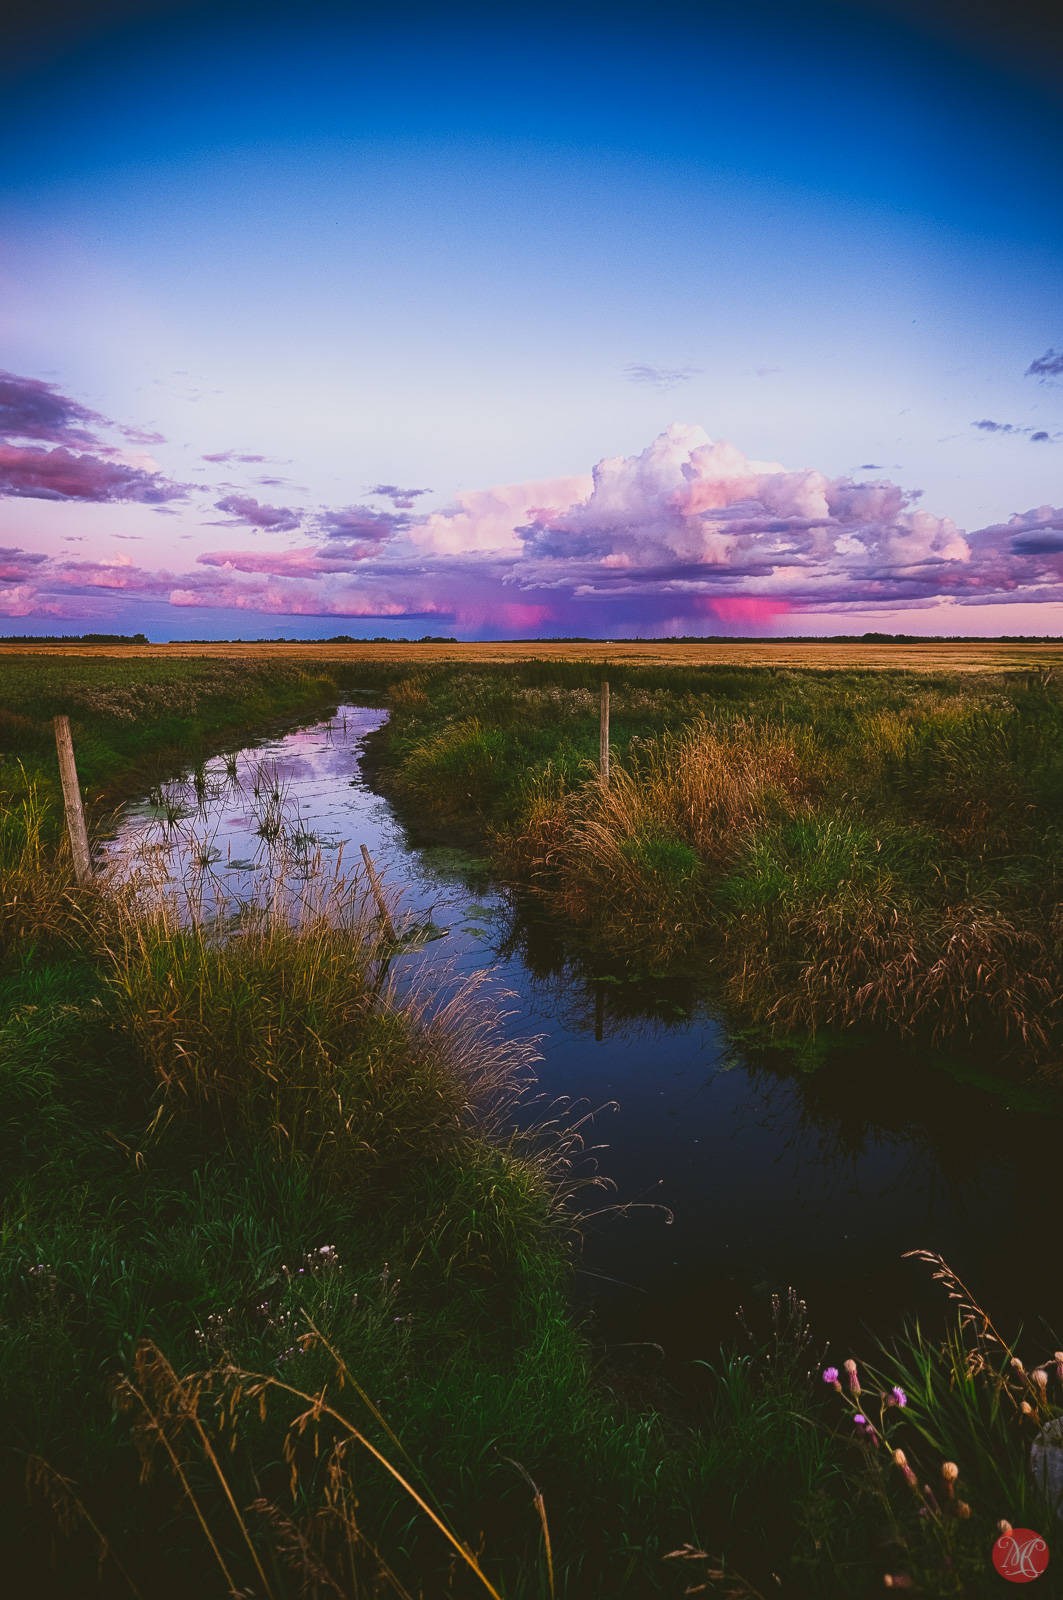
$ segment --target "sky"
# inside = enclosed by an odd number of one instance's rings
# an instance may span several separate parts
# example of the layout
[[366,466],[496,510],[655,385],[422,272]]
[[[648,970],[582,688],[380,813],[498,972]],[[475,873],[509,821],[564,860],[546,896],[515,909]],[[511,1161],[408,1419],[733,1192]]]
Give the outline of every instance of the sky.
[[128,3],[42,6],[20,25],[0,74],[0,633],[146,632],[150,638],[663,636],[673,634],[1063,634],[1063,98],[1037,4],[851,3],[503,8],[411,4],[390,17],[369,6]]

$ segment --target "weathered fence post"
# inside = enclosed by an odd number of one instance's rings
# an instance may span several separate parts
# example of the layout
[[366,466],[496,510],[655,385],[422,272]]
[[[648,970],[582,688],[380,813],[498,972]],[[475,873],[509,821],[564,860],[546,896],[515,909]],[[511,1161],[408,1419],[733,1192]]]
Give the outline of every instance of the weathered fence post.
[[386,936],[392,943],[396,942],[396,933],[380,881],[373,864],[367,846],[363,843],[360,848],[372,891],[378,907]]
[[600,701],[600,773],[603,786],[608,788],[610,776],[609,723],[609,682],[602,679]]
[[71,846],[76,883],[81,887],[89,886],[94,881],[82,801],[78,780],[68,716],[58,715],[53,718],[67,825]]

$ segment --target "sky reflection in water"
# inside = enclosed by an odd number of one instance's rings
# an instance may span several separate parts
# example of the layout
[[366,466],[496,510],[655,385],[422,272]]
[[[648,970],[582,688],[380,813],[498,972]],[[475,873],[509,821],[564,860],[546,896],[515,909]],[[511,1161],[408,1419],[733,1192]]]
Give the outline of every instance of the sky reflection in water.
[[[245,900],[269,880],[271,818],[308,864],[355,866],[363,842],[403,911],[448,933],[399,959],[401,972],[446,984],[489,967],[488,992],[512,991],[508,1029],[543,1034],[538,1093],[548,1102],[564,1096],[596,1114],[587,1142],[607,1146],[594,1157],[630,1210],[591,1222],[579,1262],[580,1289],[596,1302],[607,1341],[660,1340],[678,1359],[711,1352],[742,1302],[749,1312],[792,1284],[808,1299],[817,1335],[844,1342],[865,1321],[881,1331],[904,1309],[930,1313],[942,1303],[926,1268],[900,1259],[907,1249],[939,1250],[1007,1327],[1041,1313],[1063,1327],[1059,1293],[1045,1273],[1045,1240],[1053,1235],[1061,1191],[1056,1119],[1005,1109],[1001,1100],[878,1042],[860,1041],[808,1074],[795,1070],[790,1052],[742,1049],[688,979],[635,979],[582,952],[566,931],[488,875],[485,865],[464,849],[407,833],[387,802],[367,788],[358,765],[363,739],[386,719],[382,710],[347,705],[329,722],[278,734],[231,758],[216,757],[201,768],[198,794],[192,778],[123,811],[107,854],[169,840],[165,858],[172,879],[200,886],[208,909],[220,894]],[[165,826],[166,803],[188,811],[171,829]],[[279,808],[268,792],[275,783],[284,797]]]

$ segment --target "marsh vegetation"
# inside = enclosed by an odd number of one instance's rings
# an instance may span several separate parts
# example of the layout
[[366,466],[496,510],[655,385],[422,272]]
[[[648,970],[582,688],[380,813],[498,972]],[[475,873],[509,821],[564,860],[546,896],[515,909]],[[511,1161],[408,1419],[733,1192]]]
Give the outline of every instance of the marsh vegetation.
[[[71,879],[43,734],[46,699],[27,686],[5,771],[0,833],[0,1124],[4,1243],[0,1274],[5,1568],[25,1593],[204,1594],[676,1595],[703,1581],[720,1594],[867,1594],[906,1574],[932,1594],[991,1592],[986,1555],[1000,1517],[1050,1530],[1052,1512],[1025,1465],[1030,1442],[1060,1407],[1052,1344],[1034,1332],[1026,1377],[1002,1334],[968,1315],[944,1344],[913,1327],[869,1330],[860,1363],[865,1423],[854,1425],[828,1382],[796,1295],[715,1351],[681,1394],[649,1363],[611,1361],[572,1309],[572,1267],[581,1214],[609,1198],[580,1190],[577,1132],[526,1112],[535,1049],[509,1035],[483,991],[457,985],[443,998],[395,984],[380,923],[357,875],[310,869],[268,776],[256,796],[269,895],[203,900],[145,878],[79,891]],[[825,1010],[784,1013],[736,978],[742,917],[794,960],[792,912],[772,934],[775,903],[843,921],[887,890],[910,917],[977,902],[1045,933],[1053,820],[1053,685],[930,686],[886,683],[858,716],[840,684],[686,680],[616,685],[614,785],[604,795],[588,765],[597,746],[595,681],[577,667],[419,679],[387,669],[393,721],[376,754],[400,800],[487,840],[497,859],[599,939],[664,965],[712,960],[731,1001],[781,1030],[822,1026]],[[283,674],[213,703],[204,733],[192,708],[180,738],[160,706],[124,717],[101,700],[74,729],[78,750],[97,748],[94,784],[156,784],[160,829],[181,829],[219,766],[194,767],[213,738],[310,703],[314,684]],[[984,748],[999,758],[964,829],[944,792]],[[1020,1072],[1040,1061],[1038,1037],[976,997]],[[939,1492],[929,1518],[883,1439],[933,1488],[955,1460],[961,1493]],[[904,732],[867,779],[868,725]],[[928,837],[957,851],[938,889]],[[186,797],[168,779],[184,738]],[[800,959],[823,961],[816,922]],[[923,1026],[918,1016],[875,1015],[897,1029]],[[898,1387],[907,1403],[868,1411]]]
[[693,962],[711,976],[724,1003],[779,1038],[863,1025],[1054,1077],[1059,1059],[1063,960],[1061,829],[1063,822],[1063,696],[1050,672],[1004,676],[613,668],[613,776],[607,789],[597,780],[597,686],[585,665],[531,664],[465,673],[423,673],[391,685],[386,774],[390,789],[404,804],[484,832],[505,872],[532,885],[550,907],[637,963]]
[[[403,1594],[451,1581],[458,1592],[538,1593],[549,1577],[541,1524],[521,1466],[545,1485],[559,1592],[598,1594],[627,1575],[637,1592],[674,1589],[662,1555],[696,1529],[744,1444],[745,1413],[776,1404],[787,1423],[776,1450],[749,1455],[742,1497],[755,1533],[765,1481],[792,1472],[808,1491],[832,1449],[792,1412],[799,1373],[726,1390],[738,1412],[709,1448],[664,1405],[610,1388],[569,1308],[570,1242],[581,1205],[570,1178],[575,1136],[556,1126],[515,1129],[513,1108],[528,1082],[532,1048],[504,1038],[483,999],[460,988],[441,1006],[393,992],[382,969],[388,954],[355,880],[309,884],[297,865],[262,909],[231,907],[224,928],[138,887],[80,892],[46,849],[30,796],[4,814],[5,905],[22,908],[6,954],[1,1041],[5,1193],[3,1396],[9,1570],[35,1592],[59,1529],[57,1588],[88,1587],[99,1562],[104,1592],[184,1593],[197,1574],[213,1593],[238,1580],[259,1592],[301,1593],[307,1583]],[[474,1568],[440,1532],[440,1521],[477,1555]],[[157,1468],[141,1483],[137,1444]],[[351,1444],[350,1402],[367,1460]]]

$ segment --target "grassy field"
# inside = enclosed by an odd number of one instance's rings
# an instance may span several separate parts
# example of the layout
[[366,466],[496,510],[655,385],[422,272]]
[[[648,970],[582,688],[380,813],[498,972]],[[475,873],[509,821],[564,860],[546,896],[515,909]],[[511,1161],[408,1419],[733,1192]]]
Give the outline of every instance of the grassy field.
[[273,660],[233,663],[207,659],[118,660],[89,653],[73,657],[8,655],[0,666],[0,793],[16,801],[33,789],[44,808],[42,824],[49,838],[61,834],[61,798],[52,718],[62,712],[70,717],[81,786],[88,808],[102,814],[127,793],[145,791],[160,778],[195,763],[212,751],[272,722],[305,714],[337,698],[337,674],[325,667]]
[[17,657],[0,678],[0,1308],[0,1552],[14,1593],[170,1596],[464,1595],[593,1598],[682,1594],[701,1582],[720,1595],[866,1596],[897,1574],[931,1595],[996,1593],[987,1555],[999,1518],[1055,1533],[1024,1464],[1034,1429],[1057,1414],[1063,1367],[1038,1348],[1023,1373],[984,1319],[940,1350],[910,1329],[839,1388],[823,1383],[798,1303],[724,1353],[707,1350],[697,1399],[679,1399],[644,1367],[609,1368],[569,1309],[569,1278],[578,1210],[563,1133],[514,1134],[514,1109],[532,1063],[466,995],[434,1019],[388,990],[379,927],[343,883],[307,904],[278,894],[272,919],[244,916],[227,931],[183,925],[163,906],[75,889],[58,825],[49,716],[69,712],[88,793],[114,796],[156,770],[360,688],[387,695],[386,780],[409,807],[489,837],[501,863],[606,937],[674,959],[717,960],[736,1004],[773,1014],[749,987],[765,938],[777,995],[822,997],[801,978],[822,961],[821,931],[885,903],[891,922],[976,906],[1017,968],[1015,929],[1046,942],[1044,905],[1054,905],[1059,700],[1040,676],[779,671],[733,666],[612,667],[616,779],[607,795],[594,777],[598,664],[540,659],[463,668],[389,660],[308,669],[289,660],[103,658]]
[[873,641],[815,641],[706,639],[698,641],[509,641],[482,643],[361,641],[353,643],[261,641],[256,643],[198,642],[138,646],[0,645],[0,658],[106,659],[139,662],[222,660],[234,662],[289,661],[306,670],[312,663],[352,668],[363,662],[383,667],[403,667],[411,661],[423,666],[479,666],[519,662],[618,664],[629,666],[732,667],[748,666],[837,671],[843,669],[892,670],[921,673],[953,673],[1031,670],[1063,666],[1063,641],[909,641],[885,644]]
[[[844,1450],[805,1418],[812,1400],[806,1346],[783,1336],[775,1367],[764,1349],[724,1367],[706,1395],[702,1427],[648,1378],[612,1381],[568,1309],[575,1197],[564,1132],[513,1133],[513,1106],[529,1082],[530,1049],[504,1040],[474,996],[459,994],[433,1017],[388,990],[379,931],[344,883],[329,883],[308,907],[304,888],[221,939],[157,906],[76,890],[21,802],[0,812],[0,1159],[3,1241],[0,1263],[0,1552],[14,1592],[153,1596],[344,1594],[650,1595],[683,1593],[687,1578],[668,1550],[704,1540],[758,1571],[816,1555],[801,1519],[813,1496],[833,1505]],[[551,1542],[548,1560],[536,1498],[541,1490]]]
[[681,1405],[645,1371],[614,1378],[568,1310],[571,1208],[565,1138],[511,1132],[510,1116],[530,1064],[526,1050],[505,1042],[472,998],[460,997],[432,1021],[381,985],[379,932],[341,885],[222,940],[154,908],[79,892],[5,814],[1,863],[5,904],[44,869],[36,940],[5,949],[0,986],[0,1127],[4,1241],[0,1264],[0,1552],[13,1593],[245,1597],[495,1595],[500,1600],[685,1594],[701,1581],[721,1596],[878,1594],[885,1576],[910,1577],[926,1595],[995,1594],[987,1553],[1000,1517],[1055,1533],[1025,1463],[1035,1426],[1058,1415],[1060,1382],[1054,1362],[1022,1371],[984,1317],[937,1349],[913,1329],[838,1384],[823,1383],[799,1301],[777,1306],[773,1325],[708,1358],[698,1400]]
[[384,783],[402,805],[489,838],[501,871],[536,888],[550,907],[633,964],[693,963],[737,1014],[785,1037],[868,1024],[1027,1072],[1059,1073],[1063,979],[1063,694],[1052,672],[932,673],[721,666],[610,666],[612,782],[604,789],[598,775],[598,669],[587,663],[533,661],[466,669],[427,668],[390,684]]
[[[4,753],[0,802],[0,1405],[4,1419],[0,1544],[8,1579],[26,1594],[95,1592],[149,1595],[306,1592],[327,1570],[345,1593],[487,1592],[480,1578],[368,1448],[391,1462],[508,1596],[548,1593],[549,1568],[528,1472],[547,1498],[555,1588],[560,1595],[682,1592],[683,1572],[663,1559],[670,1547],[701,1538],[789,1557],[802,1499],[834,1481],[836,1448],[801,1420],[807,1374],[737,1370],[719,1386],[720,1421],[708,1442],[663,1392],[613,1387],[569,1310],[572,1226],[565,1138],[513,1137],[511,1108],[527,1077],[527,1052],[504,1043],[475,1003],[460,1000],[432,1024],[382,987],[379,936],[336,886],[323,916],[291,915],[219,942],[211,930],[181,928],[170,916],[74,889],[61,826],[50,715],[70,714],[84,788],[106,800],[261,724],[306,713],[342,693],[341,673],[309,673],[287,662],[119,661],[90,656],[9,661],[0,686]],[[351,1430],[288,1430],[324,1385],[367,1445],[342,1471],[334,1451]],[[243,1414],[236,1371],[270,1379],[268,1415]],[[774,1417],[774,1448],[750,1450],[756,1418]],[[769,1493],[786,1508],[767,1529],[763,1508]],[[736,1498],[717,1491],[738,1469],[744,1481]],[[154,1458],[150,1481],[141,1482],[139,1447]],[[224,1482],[210,1463],[224,1451]]]

